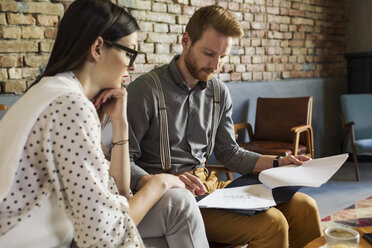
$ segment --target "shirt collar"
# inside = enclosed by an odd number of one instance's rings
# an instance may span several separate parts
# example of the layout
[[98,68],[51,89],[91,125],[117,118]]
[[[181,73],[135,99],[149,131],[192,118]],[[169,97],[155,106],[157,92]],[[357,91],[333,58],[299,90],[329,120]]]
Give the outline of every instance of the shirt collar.
[[[176,60],[179,59],[180,55],[176,55],[169,64],[169,68],[170,74],[175,84],[179,87],[188,91],[190,91],[190,90],[186,85],[184,80],[179,70],[177,65]],[[210,80],[207,82],[199,81],[197,85],[194,90],[197,89],[203,90],[206,88],[207,84]]]

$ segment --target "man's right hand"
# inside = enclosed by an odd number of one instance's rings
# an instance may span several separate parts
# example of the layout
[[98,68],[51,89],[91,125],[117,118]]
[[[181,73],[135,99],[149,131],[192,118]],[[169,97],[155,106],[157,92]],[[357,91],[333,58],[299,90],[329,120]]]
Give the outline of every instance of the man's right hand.
[[184,182],[185,185],[188,190],[195,195],[204,195],[206,192],[206,190],[203,184],[200,179],[196,176],[189,173],[190,172],[185,172],[179,175],[178,175],[181,181]]

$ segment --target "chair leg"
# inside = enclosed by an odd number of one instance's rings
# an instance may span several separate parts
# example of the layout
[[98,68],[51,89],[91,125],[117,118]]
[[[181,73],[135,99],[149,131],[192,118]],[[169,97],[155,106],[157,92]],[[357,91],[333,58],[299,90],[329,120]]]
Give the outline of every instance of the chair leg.
[[357,159],[357,157],[356,153],[353,153],[353,159],[355,171],[356,176],[356,180],[359,181],[360,181],[359,171],[359,167]]

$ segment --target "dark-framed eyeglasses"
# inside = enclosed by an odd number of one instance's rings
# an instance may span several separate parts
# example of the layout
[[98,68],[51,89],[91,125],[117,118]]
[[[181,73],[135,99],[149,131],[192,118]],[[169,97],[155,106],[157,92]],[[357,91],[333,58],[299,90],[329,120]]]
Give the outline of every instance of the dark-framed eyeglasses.
[[122,45],[115,42],[104,40],[104,43],[107,45],[112,47],[113,46],[120,49],[125,51],[127,52],[126,54],[130,59],[130,61],[128,67],[131,67],[133,64],[138,54],[138,51],[135,50]]

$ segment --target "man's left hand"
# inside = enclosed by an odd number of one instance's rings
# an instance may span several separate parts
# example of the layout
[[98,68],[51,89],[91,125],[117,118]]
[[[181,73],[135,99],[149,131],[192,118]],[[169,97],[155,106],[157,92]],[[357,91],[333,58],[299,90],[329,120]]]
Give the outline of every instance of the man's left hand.
[[181,174],[180,173],[179,177],[182,182],[184,182],[185,185],[188,190],[195,195],[204,195],[206,192],[206,190],[203,184],[199,178],[198,177],[187,172],[185,172]]

